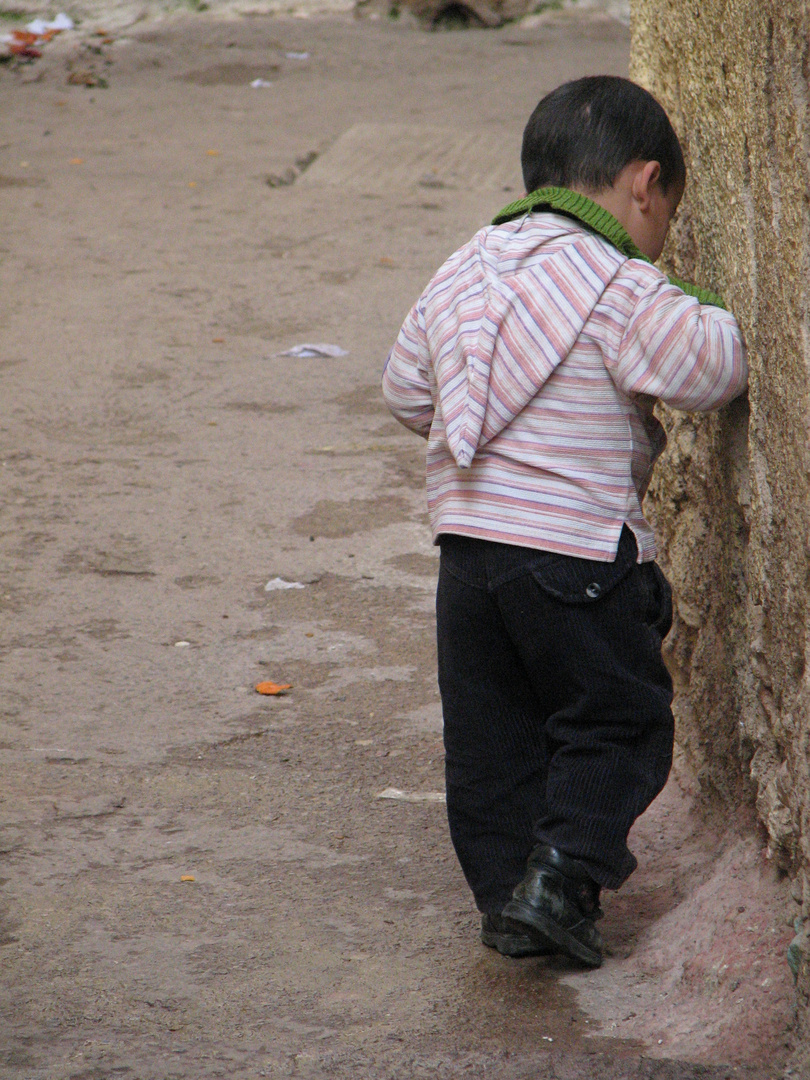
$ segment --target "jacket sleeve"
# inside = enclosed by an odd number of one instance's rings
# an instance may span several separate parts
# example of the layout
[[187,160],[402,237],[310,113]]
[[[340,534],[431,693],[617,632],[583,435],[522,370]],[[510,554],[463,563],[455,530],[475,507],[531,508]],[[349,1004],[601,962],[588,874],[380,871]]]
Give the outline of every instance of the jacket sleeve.
[[702,304],[667,281],[662,275],[646,287],[635,306],[622,338],[612,376],[618,387],[628,395],[651,395],[673,408],[688,411],[708,411],[722,406],[743,392],[747,383],[747,363],[740,329],[731,313],[717,307]]
[[429,355],[421,300],[411,310],[402,327],[384,368],[382,383],[383,396],[393,416],[405,426],[426,438],[429,434],[434,414],[434,408],[429,365]]

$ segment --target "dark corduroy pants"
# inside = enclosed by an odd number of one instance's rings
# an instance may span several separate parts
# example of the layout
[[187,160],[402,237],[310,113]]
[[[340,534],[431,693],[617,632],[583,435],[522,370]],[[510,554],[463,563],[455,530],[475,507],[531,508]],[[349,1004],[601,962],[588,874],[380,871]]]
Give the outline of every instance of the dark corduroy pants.
[[664,786],[670,769],[673,748],[672,683],[661,656],[661,643],[671,624],[671,590],[655,563],[638,564],[635,537],[625,526],[615,563],[597,562],[454,535],[442,535],[437,605],[439,680],[444,718],[447,806],[451,837],[480,911],[499,914],[525,872],[527,856],[538,841],[548,843],[582,862],[599,885],[617,889],[637,865],[626,844],[630,827]]

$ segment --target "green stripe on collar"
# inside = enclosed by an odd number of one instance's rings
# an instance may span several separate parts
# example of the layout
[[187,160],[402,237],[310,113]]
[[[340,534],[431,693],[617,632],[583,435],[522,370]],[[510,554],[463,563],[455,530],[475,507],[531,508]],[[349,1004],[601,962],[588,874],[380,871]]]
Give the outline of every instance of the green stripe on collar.
[[[617,219],[608,211],[583,194],[564,188],[550,186],[541,188],[510,204],[500,211],[492,221],[492,225],[498,225],[536,210],[542,209],[551,210],[571,217],[588,227],[609,242],[628,258],[651,262],[640,250]],[[669,275],[668,280],[687,294],[696,298],[700,303],[725,308],[725,304],[717,294]]]

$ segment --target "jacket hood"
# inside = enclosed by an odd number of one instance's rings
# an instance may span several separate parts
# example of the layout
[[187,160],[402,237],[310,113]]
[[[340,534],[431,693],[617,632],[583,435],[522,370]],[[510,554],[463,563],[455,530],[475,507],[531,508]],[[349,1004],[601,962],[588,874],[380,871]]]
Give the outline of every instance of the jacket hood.
[[534,214],[501,226],[484,228],[440,269],[425,318],[447,443],[458,467],[469,468],[476,451],[504,430],[541,389],[570,352],[610,280],[627,257],[577,223],[557,214]]

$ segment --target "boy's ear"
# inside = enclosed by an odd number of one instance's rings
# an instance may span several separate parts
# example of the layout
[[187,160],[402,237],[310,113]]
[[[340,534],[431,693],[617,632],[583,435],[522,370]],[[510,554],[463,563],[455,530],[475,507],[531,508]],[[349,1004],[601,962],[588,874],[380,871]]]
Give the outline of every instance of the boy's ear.
[[659,161],[652,160],[640,163],[640,168],[636,171],[632,185],[632,194],[639,207],[643,211],[649,207],[653,189],[660,179],[661,167]]

